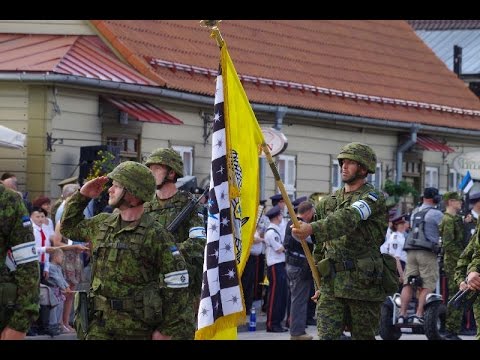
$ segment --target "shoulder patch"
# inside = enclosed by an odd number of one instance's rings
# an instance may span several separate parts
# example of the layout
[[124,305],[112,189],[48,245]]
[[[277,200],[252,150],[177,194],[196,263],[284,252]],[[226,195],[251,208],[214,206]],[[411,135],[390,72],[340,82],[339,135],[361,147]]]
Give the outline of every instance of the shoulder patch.
[[27,227],[31,226],[31,222],[30,217],[29,217],[25,215],[26,216],[22,216],[22,223],[23,227]]
[[371,214],[371,210],[368,204],[368,203],[363,200],[359,200],[355,202],[350,206],[353,208],[359,213],[362,220],[367,220],[368,218]]
[[369,198],[373,201],[376,202],[378,200],[378,196],[377,194],[373,192],[369,192],[368,197]]
[[173,256],[177,256],[181,254],[180,253],[177,247],[175,246],[177,245],[172,245],[171,247],[170,245],[170,250]]

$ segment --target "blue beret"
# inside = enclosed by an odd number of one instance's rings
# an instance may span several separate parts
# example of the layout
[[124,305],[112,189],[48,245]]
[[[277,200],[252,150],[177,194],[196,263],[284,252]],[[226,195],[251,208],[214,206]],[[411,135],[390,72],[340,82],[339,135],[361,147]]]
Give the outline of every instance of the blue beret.
[[471,203],[475,203],[480,200],[480,192],[478,192],[471,194],[469,197],[469,202]]
[[270,219],[277,216],[281,213],[281,210],[279,206],[277,205],[273,207],[266,213],[266,216]]
[[292,204],[294,207],[298,207],[302,202],[307,201],[307,196],[304,196],[300,197],[296,199],[292,202]]
[[271,200],[274,201],[279,201],[283,199],[282,195],[279,193],[280,194],[276,194],[270,197]]

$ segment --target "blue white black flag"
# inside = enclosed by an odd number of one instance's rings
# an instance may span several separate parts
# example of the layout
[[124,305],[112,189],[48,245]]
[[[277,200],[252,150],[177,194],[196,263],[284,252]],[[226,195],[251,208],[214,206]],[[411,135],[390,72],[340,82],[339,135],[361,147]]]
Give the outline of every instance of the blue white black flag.
[[474,184],[473,179],[472,179],[469,171],[467,171],[467,172],[459,186],[459,189],[465,194],[469,192],[473,186]]

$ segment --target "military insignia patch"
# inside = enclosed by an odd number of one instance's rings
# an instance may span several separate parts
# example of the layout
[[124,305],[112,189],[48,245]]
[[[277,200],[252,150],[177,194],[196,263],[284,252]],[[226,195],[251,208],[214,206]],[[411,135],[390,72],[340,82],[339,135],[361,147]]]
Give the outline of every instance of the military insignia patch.
[[172,245],[170,248],[170,250],[173,256],[177,256],[181,254],[180,253],[178,249],[175,245]]
[[168,288],[183,288],[188,287],[189,281],[189,276],[187,270],[180,270],[182,271],[178,271],[167,273],[164,278],[165,279],[165,283]]
[[371,214],[371,210],[368,204],[363,200],[359,200],[355,202],[350,206],[353,208],[360,214],[362,220],[366,220]]
[[370,192],[369,193],[368,198],[375,202],[378,200],[378,195],[376,193]]
[[22,225],[23,227],[27,227],[31,226],[31,222],[29,217],[27,216],[23,216],[22,219]]

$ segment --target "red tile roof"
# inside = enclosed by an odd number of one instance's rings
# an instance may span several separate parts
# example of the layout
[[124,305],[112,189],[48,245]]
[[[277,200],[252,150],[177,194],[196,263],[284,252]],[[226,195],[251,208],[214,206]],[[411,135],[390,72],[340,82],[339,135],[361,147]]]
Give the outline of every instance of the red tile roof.
[[0,34],[0,71],[50,72],[55,73],[79,76],[117,82],[132,83],[142,85],[157,85],[153,81],[148,79],[127,65],[122,63],[104,43],[96,36],[69,36],[47,35]]
[[[470,129],[480,129],[480,101],[433,53],[416,35],[406,21],[332,20],[306,20],[296,21],[264,20],[225,20],[219,26],[239,75],[244,76],[244,87],[251,102],[382,119]],[[202,28],[196,20],[97,20],[92,22],[97,29],[131,65],[144,75],[168,88],[213,96],[215,75],[219,59],[218,48],[208,29]],[[208,71],[194,72],[195,67]],[[289,83],[296,83],[292,86],[281,87]],[[173,67],[173,63],[185,65]]]

